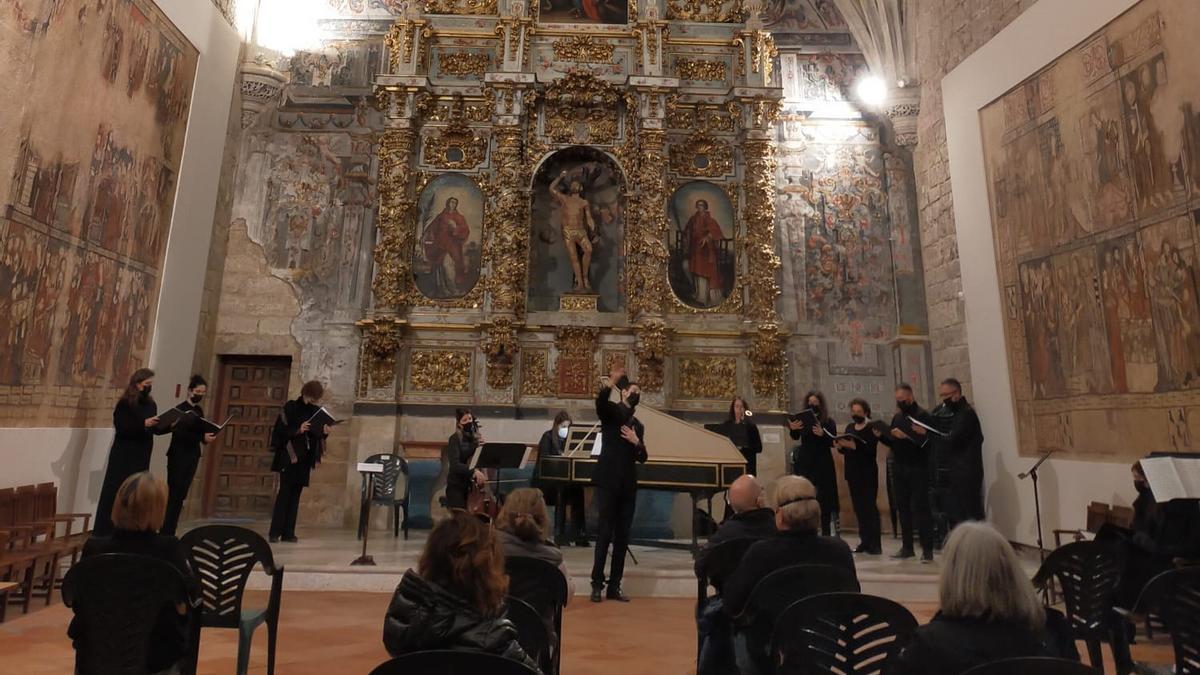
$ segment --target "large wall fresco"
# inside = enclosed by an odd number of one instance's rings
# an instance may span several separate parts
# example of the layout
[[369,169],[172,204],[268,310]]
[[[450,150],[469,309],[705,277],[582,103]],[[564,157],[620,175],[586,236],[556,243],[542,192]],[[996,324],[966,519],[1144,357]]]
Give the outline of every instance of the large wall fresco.
[[1000,281],[1007,306],[1006,335],[1019,423],[1021,451],[1027,454],[1051,450],[1092,457],[1131,458],[1152,451],[1182,451],[1200,448],[1200,303],[1197,292],[1197,229],[1200,219],[1200,93],[1194,86],[1200,71],[1190,40],[1200,25],[1200,7],[1186,0],[1146,0],[983,110],[982,119]]
[[[113,393],[148,356],[163,255],[169,230],[198,52],[149,0],[114,0],[104,3],[81,0],[34,0],[0,6],[0,93],[8,102],[0,111],[0,191],[0,355],[0,395],[6,402],[2,423],[9,425],[84,426],[103,423],[111,407]],[[62,103],[70,91],[74,104]]]

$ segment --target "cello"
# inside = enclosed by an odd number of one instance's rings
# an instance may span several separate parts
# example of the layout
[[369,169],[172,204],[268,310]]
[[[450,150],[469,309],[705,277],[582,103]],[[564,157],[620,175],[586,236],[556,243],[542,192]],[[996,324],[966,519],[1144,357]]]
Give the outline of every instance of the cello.
[[499,504],[487,482],[480,484],[473,481],[467,496],[467,511],[476,516],[485,516],[490,520],[494,520],[499,514]]

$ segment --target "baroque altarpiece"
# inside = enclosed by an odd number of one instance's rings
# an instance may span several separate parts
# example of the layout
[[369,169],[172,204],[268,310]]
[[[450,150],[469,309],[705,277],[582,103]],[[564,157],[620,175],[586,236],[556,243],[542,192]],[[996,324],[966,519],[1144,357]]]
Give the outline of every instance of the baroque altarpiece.
[[718,409],[739,393],[755,408],[780,410],[787,406],[786,336],[777,308],[780,267],[776,244],[776,124],[783,96],[772,71],[777,49],[755,3],[669,0],[664,4],[561,3],[514,0],[432,0],[406,9],[389,30],[383,73],[375,78],[375,103],[385,122],[378,150],[378,216],[371,303],[358,323],[362,336],[356,396],[360,402],[467,403],[542,407],[563,399],[592,397],[599,376],[620,363],[640,382],[648,402],[677,409]]

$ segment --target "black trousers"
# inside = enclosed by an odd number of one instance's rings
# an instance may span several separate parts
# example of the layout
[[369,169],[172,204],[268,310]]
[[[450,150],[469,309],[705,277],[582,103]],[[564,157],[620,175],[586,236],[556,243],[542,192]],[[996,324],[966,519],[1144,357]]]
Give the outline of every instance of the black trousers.
[[200,454],[178,452],[167,455],[167,464],[168,501],[163,526],[159,532],[164,535],[175,536],[182,510],[200,460]]
[[948,502],[947,506],[948,530],[952,530],[957,524],[968,521],[981,521],[985,519],[982,491],[983,472],[981,467],[959,466],[951,464],[949,470]]
[[599,515],[598,533],[594,554],[594,563],[591,577],[593,586],[605,585],[604,567],[610,545],[612,549],[612,560],[607,582],[610,589],[620,588],[636,504],[637,487],[619,489],[596,487],[595,494]]
[[881,551],[881,520],[877,502],[879,477],[877,467],[872,464],[867,466],[846,466],[846,477],[858,525],[862,548],[871,552]]
[[561,490],[558,508],[560,513],[564,513],[569,508],[574,539],[581,539],[587,537],[585,503],[583,487],[579,485],[569,485]]
[[269,537],[281,537],[288,538],[295,537],[295,529],[301,493],[305,486],[306,478],[303,472],[296,470],[281,472],[279,487],[276,497],[269,533]]
[[894,469],[896,505],[902,533],[903,549],[914,550],[914,529],[918,532],[922,552],[932,554],[934,546],[933,539],[933,522],[930,502],[929,469],[927,463],[909,464],[895,462]]

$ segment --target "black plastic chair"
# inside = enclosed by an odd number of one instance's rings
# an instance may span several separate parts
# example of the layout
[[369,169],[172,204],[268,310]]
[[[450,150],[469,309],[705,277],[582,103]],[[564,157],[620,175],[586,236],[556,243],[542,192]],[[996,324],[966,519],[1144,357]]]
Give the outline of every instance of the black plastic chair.
[[779,674],[854,673],[864,675],[887,672],[890,662],[910,642],[919,623],[905,607],[889,599],[857,593],[835,593],[812,596],[793,603],[778,617],[771,639],[771,656]]
[[562,623],[563,610],[567,600],[568,588],[567,581],[559,568],[543,560],[527,557],[512,556],[506,558],[505,565],[506,572],[510,578],[509,595],[528,604],[542,617],[552,617],[551,626],[553,634],[553,663],[549,672],[557,673],[560,669],[561,657]]
[[542,671],[548,675],[554,671],[554,659],[549,630],[545,621],[535,608],[528,603],[515,597],[509,596],[506,601],[506,616],[516,627],[518,634],[518,640],[522,648],[530,658],[537,662]]
[[[181,547],[200,584],[201,594],[200,621],[196,623],[193,648],[193,665],[198,654],[201,627],[236,628],[239,632],[237,674],[243,675],[247,672],[253,633],[260,624],[266,623],[268,635],[267,674],[273,675],[284,568],[275,564],[270,546],[262,536],[246,528],[228,525],[207,525],[190,530],[181,539]],[[243,608],[243,596],[248,578],[258,562],[262,565],[263,571],[272,578],[267,607],[250,609]]]
[[482,672],[491,675],[538,675],[538,671],[516,661],[499,656],[481,652],[465,651],[439,650],[416,652],[398,657],[384,663],[374,669],[370,675],[423,675],[427,674],[448,675],[477,675]]
[[719,586],[732,574],[750,546],[761,539],[751,537],[728,540],[706,549],[701,550],[694,567],[698,583],[696,612],[698,617],[702,614],[709,600],[708,589],[710,584],[719,590]]
[[1128,655],[1128,644],[1125,630],[1127,623],[1114,611],[1115,591],[1124,567],[1124,556],[1119,549],[1105,543],[1093,541],[1083,541],[1068,544],[1053,551],[1036,574],[1033,583],[1040,588],[1047,588],[1053,581],[1057,582],[1063,594],[1066,616],[1075,638],[1086,642],[1090,663],[1097,668],[1103,668],[1101,643],[1109,643],[1112,649],[1118,674],[1130,673],[1134,665]]
[[1002,660],[977,666],[967,671],[962,675],[1103,675],[1103,671],[1073,660],[1044,657],[1021,657]]
[[815,595],[832,592],[858,592],[860,587],[854,575],[846,569],[823,564],[794,565],[779,569],[767,575],[755,585],[742,612],[734,618],[735,631],[745,636],[746,647],[761,673],[774,673],[774,662],[769,653],[773,629],[782,613],[795,602]]
[[[362,539],[366,525],[369,521],[370,509],[374,504],[392,508],[392,513],[394,537],[399,537],[402,530],[406,541],[409,537],[409,502],[410,492],[409,467],[406,460],[399,455],[383,453],[369,456],[364,463],[383,465],[383,473],[376,475],[371,484],[372,488],[369,498],[365,493],[360,496],[361,501],[357,537]],[[402,496],[397,497],[397,483],[401,476],[405,477]],[[403,508],[403,520],[399,515]]]
[[1155,631],[1164,632],[1169,631],[1163,615],[1164,607],[1169,595],[1179,578],[1180,570],[1168,570],[1153,577],[1140,592],[1132,612],[1133,615],[1142,617],[1146,638],[1153,639]]
[[78,638],[76,642],[76,674],[146,675],[147,659],[155,625],[164,607],[188,601],[187,584],[179,570],[162,560],[133,554],[104,554],[83,559],[68,571],[63,581],[62,594],[64,604],[74,610]]
[[1174,576],[1170,590],[1162,607],[1162,615],[1171,634],[1176,664],[1175,673],[1179,675],[1200,675],[1200,568],[1185,568],[1171,572]]

